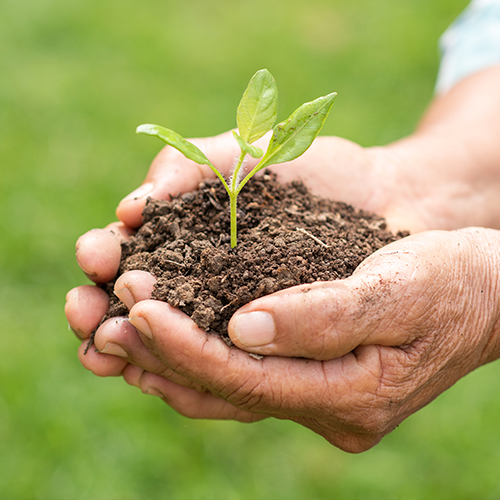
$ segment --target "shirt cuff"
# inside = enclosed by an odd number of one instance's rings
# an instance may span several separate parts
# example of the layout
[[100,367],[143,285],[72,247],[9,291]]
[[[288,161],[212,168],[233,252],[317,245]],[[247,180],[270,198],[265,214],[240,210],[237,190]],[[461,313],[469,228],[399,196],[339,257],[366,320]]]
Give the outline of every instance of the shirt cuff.
[[436,93],[443,94],[447,92],[461,80],[472,74],[492,66],[500,64],[500,0],[474,0],[442,36],[440,40],[440,47],[442,55],[436,86]]

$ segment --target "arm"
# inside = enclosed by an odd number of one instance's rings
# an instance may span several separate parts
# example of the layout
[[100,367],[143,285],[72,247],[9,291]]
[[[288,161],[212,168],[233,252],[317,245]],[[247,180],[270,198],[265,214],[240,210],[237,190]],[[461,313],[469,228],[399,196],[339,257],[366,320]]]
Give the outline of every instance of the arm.
[[384,148],[387,154],[397,162],[399,174],[398,183],[406,187],[407,195],[416,205],[426,228],[448,229],[476,225],[495,228],[500,228],[500,91],[500,65],[471,76],[460,82],[446,94],[435,98],[413,135]]

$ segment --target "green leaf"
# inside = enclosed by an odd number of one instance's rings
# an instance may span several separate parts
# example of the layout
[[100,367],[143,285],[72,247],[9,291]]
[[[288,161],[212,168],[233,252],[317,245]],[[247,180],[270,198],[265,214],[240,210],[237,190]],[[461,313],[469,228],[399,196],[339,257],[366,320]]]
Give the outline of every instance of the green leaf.
[[181,152],[187,158],[199,164],[204,164],[208,165],[220,180],[228,193],[230,192],[229,188],[222,174],[217,170],[200,149],[190,142],[185,139],[177,133],[164,127],[152,124],[144,124],[137,127],[136,132],[158,137],[166,143]]
[[261,158],[264,154],[264,153],[260,148],[250,145],[244,140],[234,131],[233,130],[233,135],[236,140],[238,143],[242,151],[248,154],[249,154],[255,158]]
[[303,154],[310,146],[320,131],[330,111],[337,94],[332,93],[315,100],[304,104],[297,109],[287,120],[276,125],[266,153],[255,169],[255,172],[273,164],[277,164],[293,160]]
[[251,79],[237,108],[237,124],[241,138],[249,144],[251,144],[264,135],[272,128],[277,118],[278,98],[278,92],[276,83],[270,72],[266,69],[261,69]]
[[211,163],[201,150],[178,134],[171,130],[161,126],[150,124],[144,124],[137,127],[136,132],[158,137],[166,143],[183,153],[187,158],[199,164],[205,164],[212,167]]

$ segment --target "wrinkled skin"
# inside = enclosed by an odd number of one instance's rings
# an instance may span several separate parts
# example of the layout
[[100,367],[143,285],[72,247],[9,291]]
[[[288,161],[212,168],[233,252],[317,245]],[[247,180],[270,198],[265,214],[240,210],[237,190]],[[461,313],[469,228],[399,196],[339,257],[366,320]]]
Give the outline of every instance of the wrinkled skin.
[[[140,271],[127,272],[117,280],[115,292],[131,311],[128,318],[110,319],[97,330],[94,349],[82,356],[86,341],[105,313],[109,299],[101,289],[87,285],[68,292],[65,315],[77,336],[83,341],[78,354],[83,365],[98,376],[123,376],[126,382],[162,399],[180,413],[191,418],[234,419],[247,423],[271,416],[294,421],[308,427],[342,449],[356,453],[370,448],[408,416],[427,404],[464,375],[499,356],[499,232],[491,229],[473,228],[450,231],[428,231],[435,228],[454,229],[469,223],[500,226],[487,208],[499,202],[500,180],[492,174],[492,153],[482,165],[479,157],[457,151],[455,136],[435,141],[436,114],[442,117],[447,103],[438,102],[427,119],[430,136],[424,133],[384,148],[365,149],[339,138],[320,138],[303,157],[275,170],[283,181],[301,177],[314,193],[343,200],[386,217],[392,229],[409,229],[417,234],[384,247],[364,261],[350,279],[291,288],[257,300],[241,308],[230,321],[229,334],[238,348],[229,348],[219,339],[200,330],[187,316],[163,302],[148,300],[155,277]],[[106,282],[115,275],[120,257],[120,241],[142,222],[140,214],[147,195],[163,198],[193,189],[211,172],[184,159],[175,151],[166,147],[154,161],[144,186],[121,202],[116,213],[122,222],[82,235],[77,244],[77,259],[84,272],[96,283]],[[227,134],[196,143],[221,170],[227,173],[236,154]],[[453,167],[435,171],[446,152],[454,160]],[[461,92],[469,92],[470,80],[450,96],[461,103]],[[490,173],[489,183],[484,183],[479,166]],[[261,361],[250,357],[248,353],[266,355]],[[416,165],[407,159],[418,158]]]

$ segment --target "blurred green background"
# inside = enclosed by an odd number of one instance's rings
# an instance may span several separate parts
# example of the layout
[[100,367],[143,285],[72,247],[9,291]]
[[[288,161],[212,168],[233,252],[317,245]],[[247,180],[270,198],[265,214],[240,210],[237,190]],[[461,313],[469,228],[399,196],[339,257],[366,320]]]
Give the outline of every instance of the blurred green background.
[[214,135],[235,126],[235,108],[251,74],[265,66],[274,74],[280,89],[280,117],[286,117],[298,104],[334,90],[340,94],[323,133],[343,136],[366,145],[382,144],[410,133],[431,98],[438,64],[437,38],[466,5],[467,0],[253,0],[86,0],[2,0],[0,4],[0,379],[0,499],[8,499],[417,499],[500,499],[499,363],[477,370],[402,425],[374,449],[358,456],[341,452],[313,433],[287,422],[267,421],[249,426],[230,422],[191,421],[177,415],[159,400],[145,396],[119,379],[99,379],[83,369],[76,358],[77,341],[68,330],[63,311],[65,291],[87,281],[74,261],[74,242],[81,233],[112,221],[117,202],[140,183],[160,144],[134,135],[136,124],[160,122],[186,136]]

